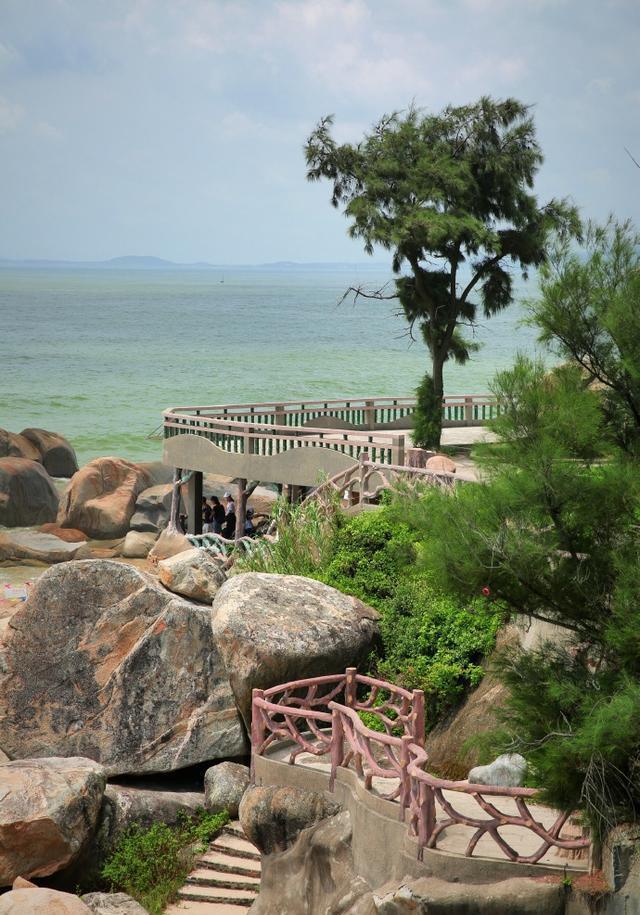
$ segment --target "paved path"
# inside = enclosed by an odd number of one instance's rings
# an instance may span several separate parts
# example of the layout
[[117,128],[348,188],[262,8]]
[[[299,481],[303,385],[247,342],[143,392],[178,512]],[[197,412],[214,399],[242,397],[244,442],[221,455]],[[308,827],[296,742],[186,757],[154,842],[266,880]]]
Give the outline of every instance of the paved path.
[[259,891],[261,872],[260,855],[257,849],[246,839],[238,820],[227,825],[211,844],[208,851],[196,860],[196,864],[178,895],[178,901],[165,909],[165,915],[241,915],[255,900]]

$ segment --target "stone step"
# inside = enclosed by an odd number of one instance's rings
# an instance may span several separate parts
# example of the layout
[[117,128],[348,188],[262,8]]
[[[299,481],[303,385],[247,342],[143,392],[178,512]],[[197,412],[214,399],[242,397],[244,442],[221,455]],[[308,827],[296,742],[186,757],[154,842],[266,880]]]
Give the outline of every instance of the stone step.
[[246,911],[247,906],[231,903],[217,903],[214,908],[209,900],[205,902],[190,900],[182,900],[168,906],[164,911],[163,915],[243,915]]
[[260,878],[253,878],[231,872],[223,873],[204,868],[198,868],[192,871],[186,879],[186,883],[190,885],[242,889],[251,892],[258,892],[260,885]]
[[250,907],[255,902],[257,895],[257,891],[251,892],[242,889],[230,888],[225,889],[202,886],[191,886],[187,884],[180,889],[177,894],[179,899],[209,903],[210,905],[219,903],[234,904],[238,906]]
[[222,829],[222,833],[236,836],[242,839],[247,842],[249,841],[246,836],[239,822],[240,821],[232,821],[224,826]]
[[259,863],[233,855],[216,851],[209,851],[196,860],[196,865],[200,868],[205,868],[224,873],[232,873],[242,876],[260,878],[261,874],[261,868]]
[[209,849],[256,861],[260,861],[260,856],[253,845],[246,840],[233,835],[221,834],[211,843]]

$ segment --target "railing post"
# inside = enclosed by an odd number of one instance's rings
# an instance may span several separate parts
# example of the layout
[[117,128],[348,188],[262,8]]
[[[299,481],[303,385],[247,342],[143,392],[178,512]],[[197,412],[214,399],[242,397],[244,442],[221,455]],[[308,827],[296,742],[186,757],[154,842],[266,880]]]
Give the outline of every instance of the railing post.
[[284,425],[285,415],[284,409],[285,411],[284,405],[280,404],[276,404],[274,414],[275,425]]
[[360,502],[363,504],[368,501],[364,496],[366,483],[366,471],[365,466],[369,461],[369,451],[362,451],[359,457],[359,476],[360,498]]
[[366,418],[366,425],[369,430],[374,430],[376,425],[375,420],[375,408],[373,400],[365,400]]
[[356,677],[358,668],[352,667],[346,669],[345,674],[345,705],[349,708],[355,708],[356,704],[356,696],[357,684]]
[[257,706],[256,700],[264,700],[264,691],[260,689],[254,688],[252,692],[251,742],[251,762],[250,771],[251,783],[255,785],[255,756],[260,754],[261,749],[264,739],[264,734],[265,730],[263,720],[263,710]]
[[470,424],[473,422],[473,396],[466,395],[464,399],[464,415],[465,423]]
[[331,772],[329,786],[329,790],[333,792],[335,784],[337,769],[342,765],[344,757],[344,750],[343,746],[344,738],[344,734],[342,721],[339,709],[333,707],[332,712],[332,727],[330,751],[331,761]]
[[424,691],[419,689],[415,689],[412,695],[412,728],[413,742],[424,748],[425,741],[425,708]]
[[409,746],[413,741],[412,737],[408,735],[404,735],[401,739],[402,742],[400,750],[400,809],[400,818],[403,822],[405,809],[409,807],[411,786],[410,777],[408,771],[408,767],[410,760],[410,753]]
[[392,463],[403,467],[405,459],[405,436],[403,435],[392,437]]

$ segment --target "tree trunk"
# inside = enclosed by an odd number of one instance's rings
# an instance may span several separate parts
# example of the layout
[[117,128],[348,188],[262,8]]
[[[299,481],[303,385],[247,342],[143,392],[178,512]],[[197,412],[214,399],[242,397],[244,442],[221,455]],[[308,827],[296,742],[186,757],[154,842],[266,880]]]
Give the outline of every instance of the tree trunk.
[[432,371],[433,391],[432,420],[434,432],[434,437],[433,446],[437,451],[440,447],[442,431],[444,386],[443,379],[444,359],[441,353],[434,353],[432,359],[433,364]]
[[246,511],[248,495],[247,484],[247,480],[243,478],[238,480],[238,495],[236,503],[236,517],[235,540],[236,544],[244,535],[244,531],[246,518]]
[[182,473],[181,468],[174,468],[172,499],[169,520],[167,527],[168,533],[174,534],[183,532],[179,524],[179,519],[181,495],[180,490],[180,482]]

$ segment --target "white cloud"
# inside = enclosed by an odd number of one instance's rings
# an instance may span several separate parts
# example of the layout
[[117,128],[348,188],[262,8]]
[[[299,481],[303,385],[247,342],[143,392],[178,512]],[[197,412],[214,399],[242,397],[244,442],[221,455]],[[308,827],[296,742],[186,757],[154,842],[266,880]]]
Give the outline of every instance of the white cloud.
[[18,128],[24,117],[24,110],[21,105],[12,102],[5,98],[0,97],[0,134],[5,134],[13,132]]

